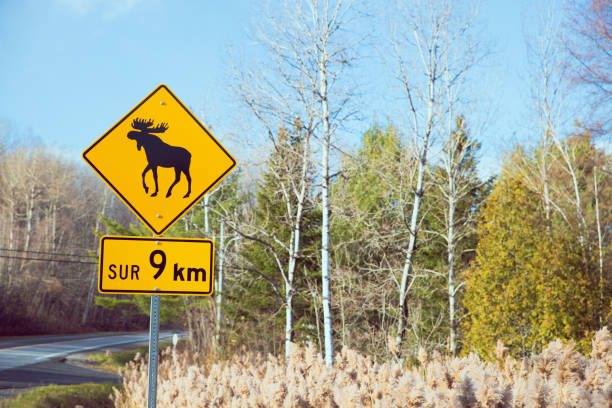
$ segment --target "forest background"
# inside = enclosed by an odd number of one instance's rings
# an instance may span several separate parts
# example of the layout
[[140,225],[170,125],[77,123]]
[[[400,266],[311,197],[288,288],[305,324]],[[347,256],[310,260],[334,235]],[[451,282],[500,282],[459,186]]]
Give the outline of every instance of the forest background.
[[[483,88],[474,86],[496,52],[481,29],[476,6],[463,2],[439,1],[396,3],[386,11],[385,25],[359,2],[282,1],[259,15],[248,46],[229,57],[227,87],[231,88],[236,109],[252,137],[239,146],[241,166],[174,226],[167,236],[210,237],[216,241],[216,289],[213,298],[164,297],[162,318],[169,327],[188,327],[195,342],[213,342],[217,350],[229,355],[240,348],[276,354],[289,352],[291,343],[314,343],[331,365],[335,347],[356,349],[375,358],[414,358],[419,347],[453,355],[473,351],[491,357],[498,338],[518,357],[535,353],[554,338],[571,339],[585,352],[596,330],[612,323],[611,227],[612,221],[609,142],[611,87],[612,12],[609,0],[595,0],[535,10],[523,37],[528,46],[524,127],[530,128],[526,139],[505,147],[499,172],[482,171],[482,145],[500,141],[491,124],[498,116],[485,101],[504,98],[495,94],[482,98]],[[102,296],[96,292],[98,239],[101,234],[151,235],[90,170],[10,126],[2,126],[0,174],[0,335],[146,328],[148,297]],[[365,122],[367,94],[363,85],[373,73],[363,72],[363,60],[381,57],[389,68],[386,95],[398,116],[371,123]],[[212,131],[225,145],[224,136]]]

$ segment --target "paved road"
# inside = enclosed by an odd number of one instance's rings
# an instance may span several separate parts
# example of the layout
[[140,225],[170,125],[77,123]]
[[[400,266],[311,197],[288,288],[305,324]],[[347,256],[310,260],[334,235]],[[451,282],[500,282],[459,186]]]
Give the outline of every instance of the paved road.
[[[61,336],[48,336],[4,339],[0,338],[0,388],[20,388],[48,384],[77,384],[87,382],[120,382],[120,376],[65,363],[65,357],[71,354],[137,343],[146,343],[148,339],[148,332]],[[171,339],[172,332],[161,332],[159,341]]]
[[89,334],[59,335],[21,336],[23,337],[0,337],[0,350],[12,347],[61,342],[85,339],[112,337],[128,335],[139,335],[146,334],[149,332],[143,331],[138,332],[113,332]]

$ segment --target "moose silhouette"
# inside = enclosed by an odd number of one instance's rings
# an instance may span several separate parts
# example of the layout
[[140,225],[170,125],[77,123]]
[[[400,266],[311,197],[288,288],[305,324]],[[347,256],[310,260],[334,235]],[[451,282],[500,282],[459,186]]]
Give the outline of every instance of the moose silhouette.
[[152,171],[155,183],[155,190],[150,196],[155,197],[158,192],[158,182],[157,167],[174,168],[175,174],[175,179],[168,190],[166,197],[170,197],[172,189],[180,180],[181,172],[185,174],[188,182],[188,189],[186,194],[183,198],[189,197],[191,190],[191,178],[189,170],[191,159],[191,153],[184,148],[166,144],[157,136],[153,133],[162,133],[168,130],[168,123],[161,123],[153,128],[154,120],[150,119],[146,120],[137,118],[132,121],[132,126],[135,130],[129,132],[127,137],[132,140],[136,140],[138,150],[144,147],[148,163],[142,174],[142,180],[145,193],[148,193],[148,188],[145,181],[145,175],[150,170]]

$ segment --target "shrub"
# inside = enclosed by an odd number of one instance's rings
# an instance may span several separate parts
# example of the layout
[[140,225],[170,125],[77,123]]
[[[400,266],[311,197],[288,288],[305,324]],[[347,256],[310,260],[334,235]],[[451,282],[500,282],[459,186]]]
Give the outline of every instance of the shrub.
[[[335,368],[327,367],[314,345],[303,347],[294,346],[289,361],[272,356],[264,357],[245,352],[229,361],[216,363],[207,368],[193,362],[198,360],[184,352],[168,349],[163,352],[158,371],[158,406],[163,407],[402,407],[575,407],[583,406],[612,407],[612,339],[606,327],[598,332],[592,342],[592,350],[590,359],[579,353],[572,342],[565,344],[558,340],[550,343],[540,354],[519,361],[511,357],[500,342],[496,350],[497,357],[494,362],[485,362],[474,354],[459,358],[444,357],[437,353],[430,355],[424,352],[419,352],[419,364],[407,369],[396,362],[378,363],[347,348],[337,355]],[[143,357],[129,364],[124,371],[124,391],[115,390],[113,398],[116,407],[121,408],[146,406],[147,368]]]

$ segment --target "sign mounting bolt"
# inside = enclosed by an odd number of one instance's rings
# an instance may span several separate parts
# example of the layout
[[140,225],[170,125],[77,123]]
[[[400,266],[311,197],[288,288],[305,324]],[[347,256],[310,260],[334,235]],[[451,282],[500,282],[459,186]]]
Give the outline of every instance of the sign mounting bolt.
[[156,216],[157,218],[161,218],[161,214],[157,214]]
[[164,101],[160,101],[160,105],[165,105],[165,102]]
[[160,241],[156,241],[156,244],[159,245],[160,243]]
[[154,288],[155,291],[159,291],[159,289],[158,288]]

